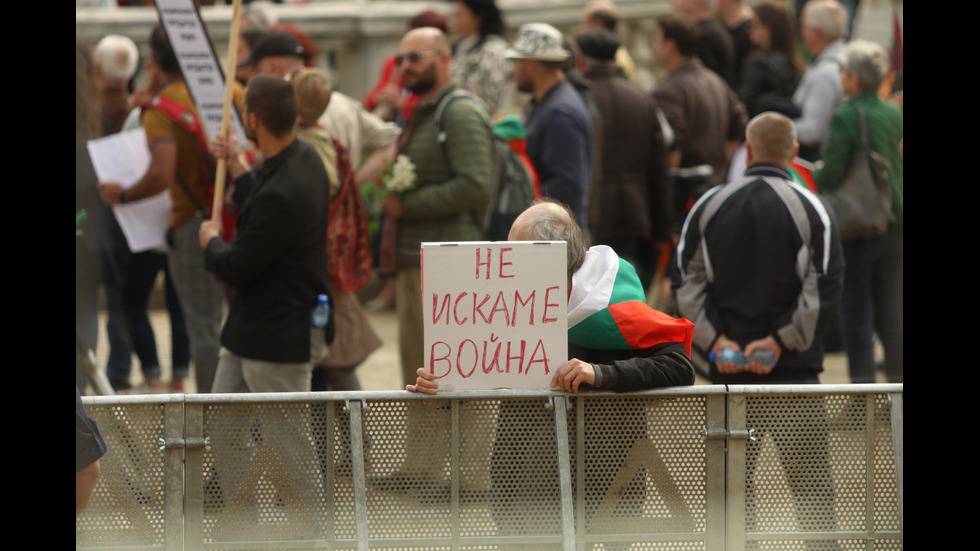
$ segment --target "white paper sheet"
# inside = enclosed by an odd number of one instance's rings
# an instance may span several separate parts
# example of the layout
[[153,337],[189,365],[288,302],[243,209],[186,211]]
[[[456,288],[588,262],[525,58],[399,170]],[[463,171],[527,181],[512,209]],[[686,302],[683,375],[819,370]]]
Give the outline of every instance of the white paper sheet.
[[[146,143],[145,131],[141,128],[135,130],[119,133],[88,142],[88,150],[99,181],[118,181],[127,189],[136,184],[143,176],[149,167],[150,155]],[[132,251],[138,252],[160,247],[165,243],[165,232],[171,217],[171,205],[169,189],[158,194],[142,200],[115,206],[114,213]]]

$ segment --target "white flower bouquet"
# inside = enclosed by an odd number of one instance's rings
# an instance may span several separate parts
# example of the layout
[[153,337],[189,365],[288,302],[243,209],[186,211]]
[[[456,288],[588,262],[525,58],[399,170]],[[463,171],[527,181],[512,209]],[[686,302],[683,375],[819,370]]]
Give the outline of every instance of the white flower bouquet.
[[386,191],[396,193],[402,193],[414,189],[417,184],[417,179],[415,166],[411,160],[407,155],[400,154],[382,177],[383,184]]

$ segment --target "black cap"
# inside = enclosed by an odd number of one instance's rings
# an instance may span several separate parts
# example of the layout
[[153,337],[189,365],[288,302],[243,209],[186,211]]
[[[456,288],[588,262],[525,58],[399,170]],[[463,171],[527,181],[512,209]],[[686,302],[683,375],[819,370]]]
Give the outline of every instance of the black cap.
[[240,69],[248,67],[256,63],[262,58],[272,56],[297,56],[307,60],[309,56],[295,37],[287,32],[281,31],[272,31],[261,37],[256,43],[249,58],[239,63],[237,67]]
[[578,35],[575,40],[582,54],[590,58],[601,61],[611,61],[615,59],[615,55],[621,43],[614,35],[604,30],[593,30]]

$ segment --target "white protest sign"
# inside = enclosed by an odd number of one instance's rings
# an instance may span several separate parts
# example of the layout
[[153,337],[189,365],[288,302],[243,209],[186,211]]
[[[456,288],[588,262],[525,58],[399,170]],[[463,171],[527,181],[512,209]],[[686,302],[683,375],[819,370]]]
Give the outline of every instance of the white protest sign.
[[[220,65],[213,50],[209,36],[195,4],[194,0],[156,0],[155,4],[186,83],[192,96],[207,137],[209,141],[220,131],[225,91],[225,79]],[[232,127],[240,144],[248,143],[237,111],[232,108]]]
[[457,243],[422,243],[422,295],[425,350],[425,368],[435,375],[441,390],[512,388],[516,389],[549,389],[555,371],[567,360],[567,262],[565,242],[461,242]]

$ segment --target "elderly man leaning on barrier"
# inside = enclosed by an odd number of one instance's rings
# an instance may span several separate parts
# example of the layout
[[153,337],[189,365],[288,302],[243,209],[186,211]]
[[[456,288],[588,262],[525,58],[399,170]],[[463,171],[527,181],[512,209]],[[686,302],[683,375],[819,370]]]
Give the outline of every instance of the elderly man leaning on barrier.
[[[605,245],[586,249],[584,236],[567,206],[545,201],[529,208],[514,223],[509,236],[510,240],[567,241],[570,296],[568,310],[569,361],[556,370],[551,386],[574,394],[585,387],[625,391],[694,384],[693,366],[689,357],[694,325],[685,319],[674,319],[649,307],[635,270]],[[489,461],[492,512],[499,535],[522,536],[549,535],[561,531],[558,461],[561,452],[556,439],[554,412],[548,409],[543,398],[502,399],[496,419],[496,434],[489,459],[474,458],[479,463]],[[649,402],[628,400],[613,407],[590,408],[586,425],[601,428],[601,434],[587,432],[586,440],[602,448],[608,465],[618,470],[625,468],[626,455],[638,442],[649,439],[647,421]],[[618,500],[630,516],[639,517],[645,486],[630,486]],[[438,392],[438,384],[429,371],[420,367],[416,384],[407,386],[407,390],[431,394]],[[612,481],[596,474],[585,491],[593,495],[609,495]],[[663,488],[674,488],[667,474]]]
[[[582,386],[619,391],[626,391],[694,384],[694,375],[689,353],[695,325],[684,319],[675,319],[648,306],[636,272],[630,264],[619,258],[611,248],[601,245],[586,250],[584,238],[569,209],[560,204],[546,201],[530,207],[515,220],[509,236],[510,241],[567,241],[569,288],[568,318],[569,360],[556,371],[551,386],[570,392],[578,392]],[[420,367],[416,384],[406,386],[407,390],[435,394],[439,388],[433,374]]]

